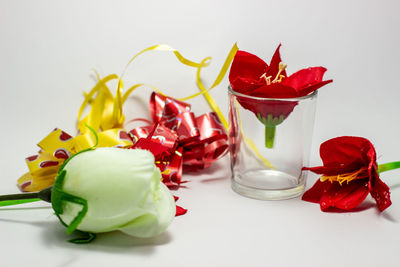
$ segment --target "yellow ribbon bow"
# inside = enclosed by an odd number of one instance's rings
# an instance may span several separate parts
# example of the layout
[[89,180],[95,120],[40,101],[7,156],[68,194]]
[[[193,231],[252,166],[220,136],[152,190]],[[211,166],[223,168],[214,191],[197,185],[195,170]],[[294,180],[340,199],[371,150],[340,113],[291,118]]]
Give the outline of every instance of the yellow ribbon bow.
[[[218,115],[225,128],[228,129],[228,123],[217,105],[208,92],[219,84],[225,75],[238,49],[236,43],[232,48],[227,57],[216,79],[210,88],[206,89],[201,81],[200,74],[202,69],[210,64],[211,57],[204,58],[201,62],[197,63],[182,56],[181,53],[169,45],[162,44],[149,47],[139,52],[129,61],[120,78],[115,73],[102,78],[96,73],[98,79],[97,83],[85,96],[78,113],[78,125],[79,134],[74,137],[69,135],[60,129],[56,129],[41,141],[38,145],[41,149],[38,155],[33,156],[26,159],[29,171],[18,180],[18,185],[21,190],[27,192],[38,191],[52,185],[59,168],[66,158],[78,152],[93,146],[96,142],[94,136],[86,125],[98,133],[98,147],[108,147],[117,146],[122,148],[131,146],[132,142],[129,137],[128,133],[122,128],[125,120],[122,108],[124,103],[132,92],[145,84],[136,84],[129,88],[123,95],[123,83],[122,79],[129,65],[140,55],[149,51],[163,51],[172,52],[181,63],[197,69],[197,84],[200,90],[198,93],[178,99],[184,101],[200,95],[204,96],[211,107]],[[118,81],[118,87],[114,96],[110,89],[106,84],[111,81]],[[90,108],[87,115],[82,118],[85,108],[89,106]],[[149,85],[154,90],[163,95],[165,95],[153,86]]]

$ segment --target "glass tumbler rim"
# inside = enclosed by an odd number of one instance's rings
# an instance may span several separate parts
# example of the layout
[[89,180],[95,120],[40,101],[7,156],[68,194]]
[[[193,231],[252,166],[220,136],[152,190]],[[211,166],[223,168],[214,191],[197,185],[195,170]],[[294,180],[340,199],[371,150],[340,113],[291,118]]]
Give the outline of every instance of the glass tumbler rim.
[[257,100],[269,100],[288,101],[296,101],[308,99],[311,99],[317,96],[318,92],[318,90],[316,90],[309,94],[305,96],[292,98],[272,98],[258,97],[247,95],[237,92],[232,89],[231,85],[228,85],[228,91],[230,94],[244,98],[247,98]]

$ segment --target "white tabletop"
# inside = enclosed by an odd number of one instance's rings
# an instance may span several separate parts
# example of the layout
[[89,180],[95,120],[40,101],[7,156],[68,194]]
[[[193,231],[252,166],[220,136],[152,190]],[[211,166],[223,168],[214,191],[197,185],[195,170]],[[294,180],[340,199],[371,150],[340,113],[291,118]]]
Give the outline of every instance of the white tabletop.
[[[176,48],[185,56],[196,61],[212,55],[214,61],[203,73],[204,82],[210,86],[230,49],[237,40],[239,48],[254,53],[268,61],[279,43],[283,44],[281,52],[290,74],[303,67],[323,65],[327,68],[326,78],[334,79],[333,83],[321,89],[319,95],[311,159],[312,166],[321,164],[318,152],[319,144],[327,139],[342,135],[364,136],[373,142],[377,151],[379,164],[400,159],[400,125],[399,121],[400,77],[400,38],[398,29],[400,22],[398,1],[278,1],[174,1],[16,1],[0,0],[0,146],[2,150],[0,164],[0,194],[17,193],[16,179],[28,170],[23,159],[37,152],[37,143],[56,126],[75,135],[75,122],[83,91],[88,91],[94,85],[91,69],[95,68],[103,75],[114,73],[120,74],[128,61],[137,52],[153,44],[166,43]],[[118,233],[100,234],[95,242],[85,245],[68,244],[64,228],[58,221],[49,205],[44,202],[0,209],[0,266],[11,266],[264,266],[399,266],[400,236],[400,170],[383,173],[382,178],[391,188],[392,206],[382,213],[378,212],[371,198],[367,198],[364,211],[348,213],[322,213],[317,205],[295,199],[280,201],[259,201],[237,195],[230,188],[229,158],[225,157],[207,169],[194,174],[183,174],[189,183],[175,192],[180,198],[178,203],[189,210],[187,214],[176,218],[166,232],[152,239],[137,239]],[[181,65],[170,53],[149,52],[136,60],[128,70],[125,80],[127,86],[140,82],[153,84],[175,98],[196,93],[195,70]],[[147,106],[151,88],[141,88],[129,99],[124,110],[126,118],[149,117]],[[227,112],[227,78],[211,93],[223,111]],[[188,101],[197,115],[210,110],[203,98]],[[311,174],[308,187],[318,178]]]

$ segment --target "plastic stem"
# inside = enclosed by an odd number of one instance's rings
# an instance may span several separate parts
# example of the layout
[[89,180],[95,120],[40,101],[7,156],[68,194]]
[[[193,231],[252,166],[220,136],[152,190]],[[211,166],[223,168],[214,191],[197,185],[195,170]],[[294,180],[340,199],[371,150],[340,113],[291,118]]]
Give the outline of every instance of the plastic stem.
[[30,199],[25,199],[9,200],[4,200],[0,201],[0,207],[2,207],[14,205],[29,203],[39,201],[41,200],[38,198],[32,198]]
[[275,137],[276,126],[266,126],[265,129],[265,145],[266,147],[272,149],[274,145],[274,141]]
[[391,162],[383,164],[380,164],[378,167],[378,171],[379,173],[395,169],[400,168],[400,161],[394,161],[396,162]]
[[38,197],[38,192],[33,192],[35,193],[22,193],[18,194],[2,195],[0,197],[0,201],[18,200],[29,199],[39,198]]
[[51,202],[51,192],[52,188],[50,187],[48,188],[42,190],[42,191],[30,193],[22,193],[18,194],[2,195],[0,197],[0,206],[5,206],[21,204],[42,200],[47,202]]

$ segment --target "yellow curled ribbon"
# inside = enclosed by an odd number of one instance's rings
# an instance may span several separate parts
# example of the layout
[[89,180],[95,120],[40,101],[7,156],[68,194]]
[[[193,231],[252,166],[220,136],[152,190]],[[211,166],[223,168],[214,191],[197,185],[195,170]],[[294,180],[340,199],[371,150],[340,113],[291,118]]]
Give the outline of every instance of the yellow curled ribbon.
[[[147,85],[160,94],[165,95],[165,94],[152,85],[140,83],[133,85],[123,94],[123,82],[122,78],[125,74],[129,66],[137,57],[146,52],[153,51],[161,51],[172,52],[179,61],[183,64],[197,69],[196,79],[200,92],[194,94],[183,98],[175,98],[184,101],[202,95],[203,95],[213,111],[215,111],[226,129],[228,129],[228,123],[217,104],[208,92],[219,85],[223,79],[238,49],[236,42],[228,55],[218,75],[211,87],[207,89],[201,81],[201,70],[210,64],[211,57],[206,57],[198,63],[183,57],[181,53],[171,46],[163,44],[151,46],[137,53],[126,65],[120,77],[116,74],[112,74],[102,78],[96,73],[98,80],[97,84],[87,93],[84,93],[84,99],[78,112],[77,125],[79,133],[75,138],[71,136],[59,129],[56,129],[41,141],[38,145],[41,149],[38,155],[33,156],[26,159],[29,171],[18,180],[18,185],[21,190],[29,192],[41,190],[52,185],[59,168],[66,158],[95,144],[95,138],[91,132],[90,128],[98,133],[99,147],[128,147],[133,144],[123,126],[125,119],[122,109],[123,105],[133,91],[140,87]],[[118,81],[118,87],[114,96],[107,84],[111,81]],[[82,118],[84,111],[89,106],[89,110],[86,116]],[[262,160],[268,166],[269,162],[265,159]],[[255,153],[260,157],[263,158],[259,153]],[[254,146],[250,146],[254,151]]]
[[[52,185],[59,168],[65,160],[72,155],[87,148],[91,147],[96,143],[95,138],[91,132],[90,128],[98,133],[99,147],[129,147],[133,144],[128,134],[122,128],[125,119],[122,110],[122,106],[132,92],[136,89],[145,85],[141,83],[131,86],[122,96],[123,86],[123,81],[117,74],[111,74],[101,79],[96,71],[98,82],[88,93],[84,93],[84,99],[78,113],[77,126],[80,133],[74,138],[60,129],[56,129],[41,141],[38,145],[41,149],[39,153],[26,159],[29,171],[18,179],[18,186],[23,191],[29,192],[38,191]],[[182,64],[195,68],[202,68],[208,66],[209,62],[203,61],[197,63],[184,57],[175,49],[168,45],[161,44],[152,46],[145,49],[136,54],[127,64],[121,76],[123,77],[128,67],[136,57],[144,53],[150,51],[165,51],[172,52]],[[111,81],[118,81],[118,87],[115,96],[111,93],[111,91],[107,84]],[[89,106],[90,108],[88,114],[82,119],[84,109]],[[154,90],[162,94],[158,89],[151,85],[148,85]]]

